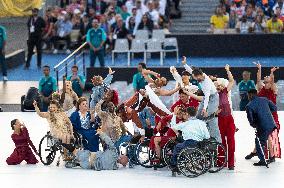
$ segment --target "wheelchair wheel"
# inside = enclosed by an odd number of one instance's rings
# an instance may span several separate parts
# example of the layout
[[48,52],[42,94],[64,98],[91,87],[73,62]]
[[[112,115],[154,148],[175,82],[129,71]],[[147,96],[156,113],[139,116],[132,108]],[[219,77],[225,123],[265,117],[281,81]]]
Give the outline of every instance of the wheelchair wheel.
[[184,148],[179,154],[177,160],[177,167],[180,172],[185,176],[191,178],[197,177],[202,174],[204,173],[205,167],[206,159],[204,155],[203,151],[197,148]]
[[162,154],[164,162],[167,166],[170,166],[173,153],[173,150],[176,144],[174,140],[169,140],[163,148],[162,150]]
[[211,166],[209,170],[207,170],[211,173],[215,173],[223,169],[227,164],[227,154],[226,149],[222,144],[218,143],[213,143],[215,144],[210,144],[207,148],[207,150],[209,150],[211,157]]
[[53,137],[48,133],[48,134],[43,137],[40,142],[39,147],[39,155],[41,162],[45,165],[49,165],[54,161],[56,154],[56,148]]
[[137,145],[136,154],[137,161],[139,164],[140,165],[146,168],[152,168],[154,166],[151,162],[150,160],[151,158],[152,152],[149,147],[150,140],[146,140],[142,143],[140,143]]

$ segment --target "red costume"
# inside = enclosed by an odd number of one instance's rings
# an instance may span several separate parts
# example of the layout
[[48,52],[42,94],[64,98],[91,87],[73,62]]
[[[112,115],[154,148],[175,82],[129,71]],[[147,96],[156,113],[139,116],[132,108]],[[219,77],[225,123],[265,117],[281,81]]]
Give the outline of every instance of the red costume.
[[[272,143],[272,145],[274,152],[274,157],[279,158],[281,158],[281,151],[279,139],[278,135],[279,133],[280,128],[280,124],[278,119],[278,115],[277,112],[273,112],[272,114],[276,125],[277,127],[278,128],[274,130],[270,136],[269,139]],[[272,89],[265,89],[264,87],[259,91],[258,96],[261,97],[265,97],[269,100],[272,101],[276,106],[276,101],[277,93],[276,95]]]
[[30,139],[29,134],[27,128],[24,127],[21,131],[19,135],[15,134],[12,134],[11,138],[15,144],[15,148],[13,153],[8,157],[6,161],[8,165],[15,165],[20,164],[24,159],[27,163],[28,164],[34,164],[38,163],[38,161],[32,151],[30,147],[32,147],[33,151],[36,153],[37,153],[36,149],[31,140]]
[[197,100],[192,98],[193,99],[189,99],[187,103],[184,103],[180,100],[182,99],[180,99],[172,105],[171,110],[173,112],[176,106],[181,106],[185,108],[191,107],[198,108],[199,104],[199,100],[198,102]]
[[234,167],[234,162],[235,142],[235,125],[231,110],[230,104],[228,98],[228,92],[227,87],[220,92],[219,93],[219,109],[221,109],[221,111],[218,115],[218,124],[222,140],[222,144],[223,144],[227,151],[228,161],[228,167]]

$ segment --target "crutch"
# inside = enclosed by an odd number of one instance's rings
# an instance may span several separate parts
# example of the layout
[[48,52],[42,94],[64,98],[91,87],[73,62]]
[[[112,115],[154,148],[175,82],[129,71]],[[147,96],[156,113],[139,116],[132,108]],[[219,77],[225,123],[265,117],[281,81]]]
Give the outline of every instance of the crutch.
[[262,154],[263,154],[266,167],[269,168],[268,164],[265,158],[265,154],[263,150],[263,149],[258,136],[257,135],[257,131],[255,128],[255,132],[256,138],[260,147]]

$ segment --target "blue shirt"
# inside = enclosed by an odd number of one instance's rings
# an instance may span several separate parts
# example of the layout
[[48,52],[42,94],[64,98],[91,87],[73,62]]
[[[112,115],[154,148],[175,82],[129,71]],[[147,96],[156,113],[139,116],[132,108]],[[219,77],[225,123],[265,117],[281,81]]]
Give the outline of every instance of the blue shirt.
[[47,97],[51,95],[51,94],[57,90],[57,83],[56,79],[50,76],[46,76],[48,77],[43,77],[39,82],[39,92],[43,93],[44,96]]
[[106,41],[106,35],[105,31],[101,28],[96,29],[94,28],[90,29],[87,33],[86,40],[87,42],[92,44],[95,48],[98,48],[101,44],[102,42]]
[[72,24],[70,21],[66,21],[66,22],[62,20],[60,20],[56,22],[57,30],[57,35],[61,37],[65,36],[71,33],[73,25]]
[[2,26],[0,26],[0,49],[2,49],[4,44],[4,43],[7,39],[6,29]]
[[239,91],[241,99],[242,100],[248,100],[247,94],[250,89],[255,89],[255,84],[253,80],[250,80],[246,82],[245,81],[241,81],[239,84]]
[[[83,89],[81,87],[80,83],[81,82],[84,86],[85,85],[86,79],[84,76],[80,75],[78,75],[78,76],[80,80],[81,81],[75,80],[73,80],[72,83],[72,88],[74,91],[78,96],[79,97],[81,97],[83,93]],[[66,80],[71,81],[72,77],[72,75],[66,78],[68,79]]]
[[137,73],[133,76],[133,81],[132,85],[133,83],[133,88],[137,91],[139,91],[141,89],[145,89],[145,87],[147,84],[147,83],[143,75],[139,72]]
[[152,128],[155,127],[155,114],[153,114],[151,113],[149,108],[145,108],[145,109],[142,110],[144,111],[139,112],[139,118],[142,124],[144,129],[147,128],[149,128],[146,122],[147,118],[148,120],[149,118],[150,122]]
[[184,140],[189,140],[189,139],[197,141],[201,141],[205,139],[209,139],[210,137],[210,135],[205,122],[194,117],[195,118],[190,118],[188,121],[177,124],[176,123],[176,115],[173,115],[171,122],[171,126],[173,129],[182,131],[182,133]]

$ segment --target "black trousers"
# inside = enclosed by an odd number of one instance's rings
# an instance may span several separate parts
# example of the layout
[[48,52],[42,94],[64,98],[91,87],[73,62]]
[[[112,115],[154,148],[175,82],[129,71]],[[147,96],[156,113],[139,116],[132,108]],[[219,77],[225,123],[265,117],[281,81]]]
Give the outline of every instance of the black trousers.
[[40,38],[36,38],[30,37],[27,42],[28,48],[28,54],[27,56],[26,67],[30,67],[30,63],[33,53],[34,47],[36,47],[37,57],[37,66],[41,67],[42,51],[42,39]]
[[55,36],[51,38],[51,40],[53,44],[55,49],[59,49],[58,41],[62,40],[66,41],[67,49],[70,49],[70,44],[71,42],[70,35],[66,35],[68,36],[61,37],[59,36]]

